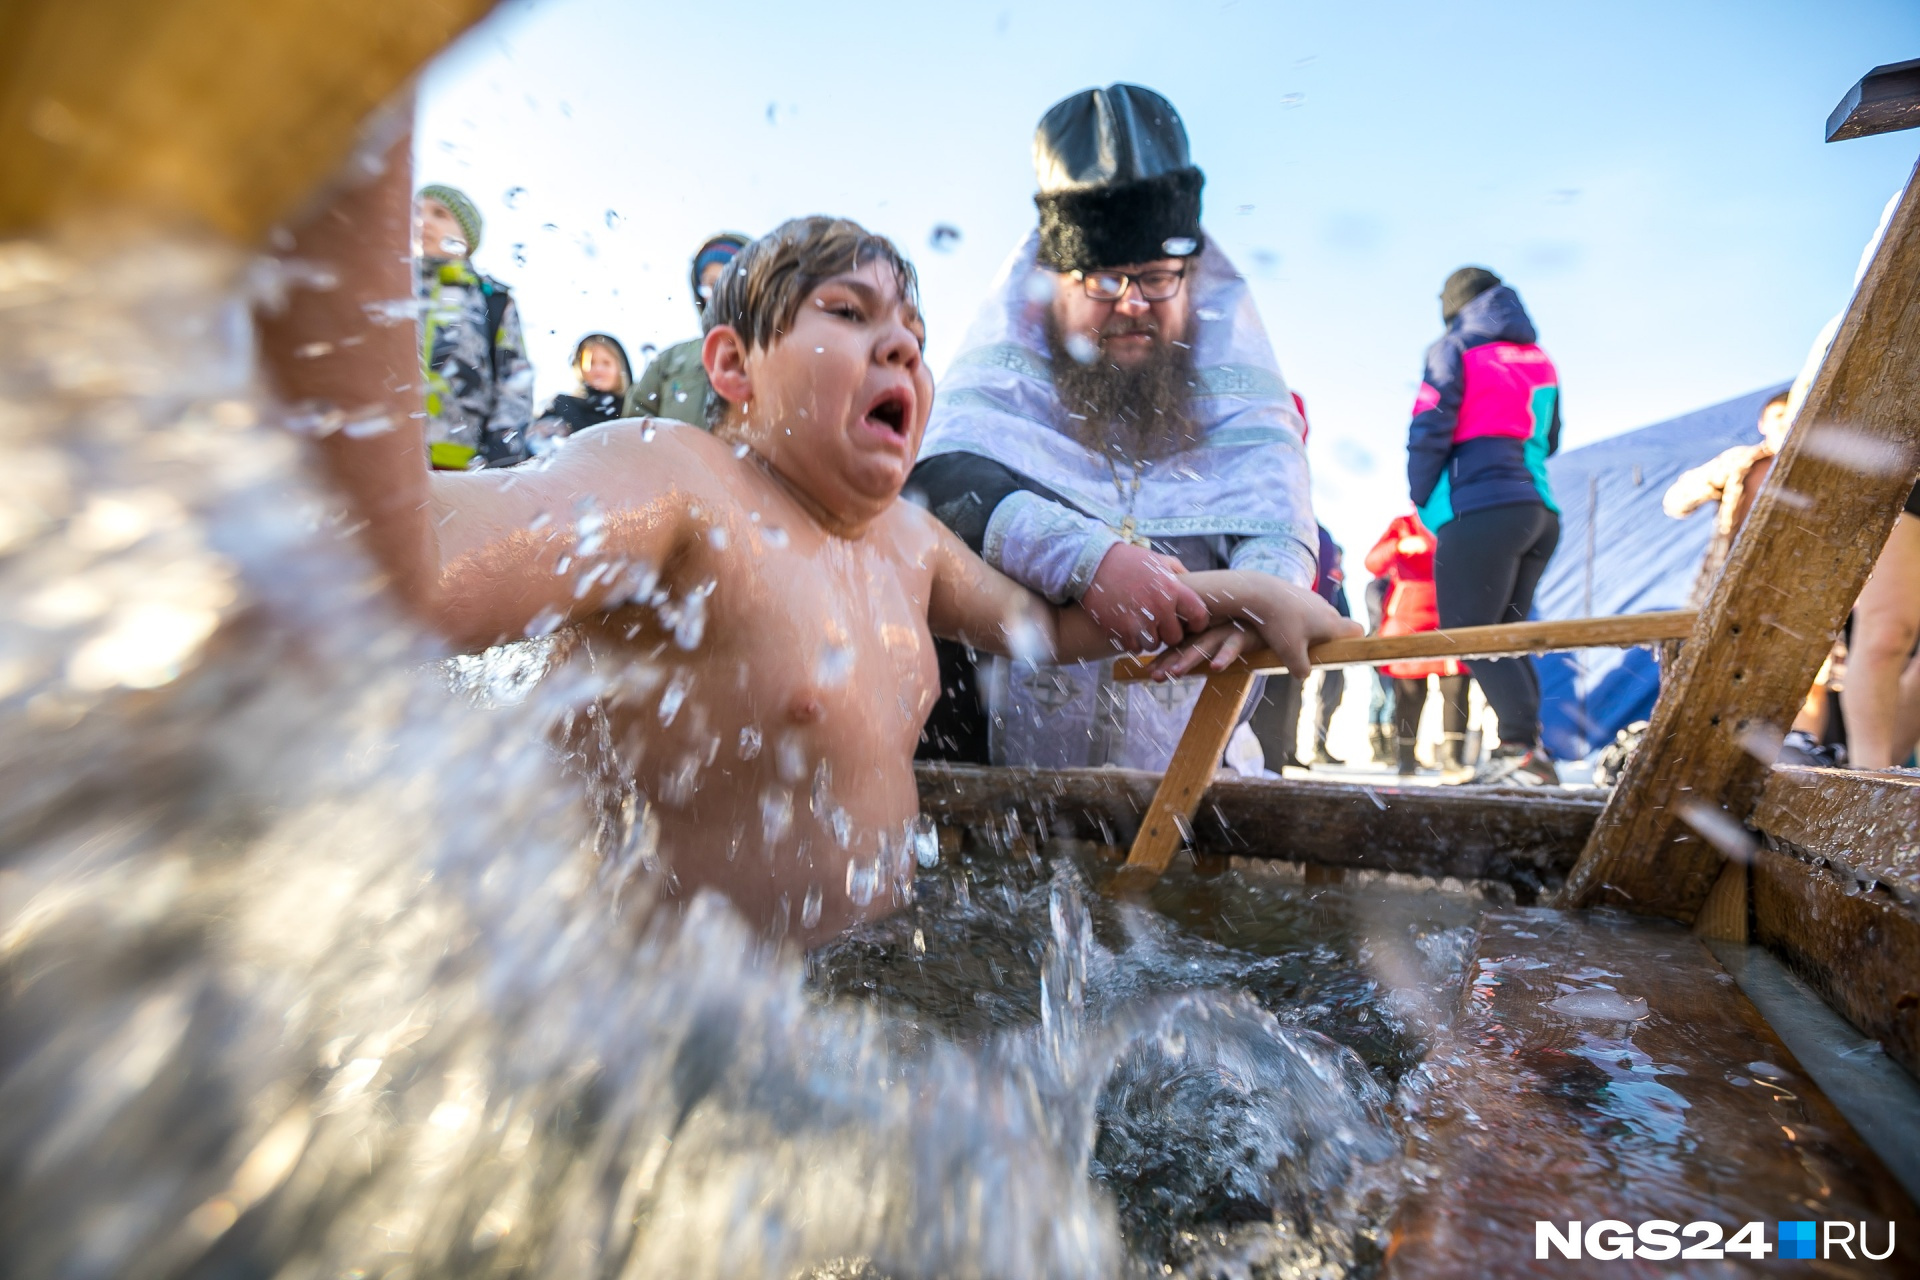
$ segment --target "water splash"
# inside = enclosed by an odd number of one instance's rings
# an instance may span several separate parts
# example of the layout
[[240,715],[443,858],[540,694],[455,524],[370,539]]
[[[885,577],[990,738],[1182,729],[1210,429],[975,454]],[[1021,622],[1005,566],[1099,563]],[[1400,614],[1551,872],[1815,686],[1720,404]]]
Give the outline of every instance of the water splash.
[[[0,619],[0,819],[0,964],[0,1272],[19,1277],[205,1274],[386,1274],[400,1256],[416,1276],[787,1276],[853,1262],[891,1276],[1109,1276],[1122,1266],[1110,1204],[1049,1144],[1034,1102],[1001,1066],[950,1044],[903,1055],[888,1021],[870,1010],[820,1007],[791,963],[765,955],[725,905],[701,898],[677,920],[649,917],[644,873],[614,912],[597,863],[577,784],[559,775],[546,731],[580,687],[527,681],[505,705],[448,693],[429,645],[380,606],[369,575],[302,484],[297,441],[255,422],[240,262],[200,245],[0,246],[0,432],[17,475],[0,497],[10,552],[0,571],[14,600],[79,579],[98,596],[84,607]],[[162,578],[216,623],[133,686],[74,676],[68,656],[105,634]],[[163,493],[179,517],[138,523],[93,506],[95,497]],[[620,845],[644,872],[648,808],[634,796]]]

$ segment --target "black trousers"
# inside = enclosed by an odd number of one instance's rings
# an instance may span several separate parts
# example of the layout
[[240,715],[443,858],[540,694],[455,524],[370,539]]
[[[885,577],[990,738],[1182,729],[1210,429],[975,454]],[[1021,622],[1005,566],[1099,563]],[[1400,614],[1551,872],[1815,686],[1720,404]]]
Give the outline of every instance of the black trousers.
[[1315,727],[1315,747],[1324,752],[1331,721],[1344,697],[1346,685],[1346,674],[1343,669],[1336,668],[1323,671],[1320,684],[1318,688]]
[[1249,726],[1261,745],[1267,768],[1277,772],[1285,765],[1298,765],[1297,752],[1298,730],[1302,699],[1302,685],[1300,680],[1284,673],[1273,673],[1266,678],[1264,692],[1249,717]]
[[[1556,546],[1560,532],[1559,516],[1543,504],[1523,504],[1488,509],[1457,516],[1438,530],[1434,573],[1441,627],[1484,625],[1524,621],[1531,610],[1534,592]],[[1502,746],[1531,746],[1538,741],[1540,695],[1537,675],[1529,658],[1471,659],[1466,664],[1496,713]]]
[[[1429,679],[1424,677],[1419,679],[1393,678],[1394,697],[1393,710],[1396,733],[1399,738],[1410,742],[1417,738],[1418,727],[1428,693]],[[1465,735],[1469,720],[1469,696],[1471,676],[1462,675],[1438,677],[1442,706],[1443,733]]]

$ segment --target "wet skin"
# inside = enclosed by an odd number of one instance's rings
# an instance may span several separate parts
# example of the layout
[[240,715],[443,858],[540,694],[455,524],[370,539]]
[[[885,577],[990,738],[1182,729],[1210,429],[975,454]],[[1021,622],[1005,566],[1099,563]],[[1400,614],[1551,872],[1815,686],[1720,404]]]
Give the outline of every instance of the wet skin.
[[[736,409],[716,435],[678,424],[619,422],[574,435],[546,468],[433,477],[440,548],[440,623],[457,642],[478,646],[525,633],[534,618],[576,621],[599,670],[620,672],[603,702],[616,769],[652,800],[677,894],[718,887],[762,926],[807,942],[891,907],[906,888],[905,833],[919,810],[911,757],[937,689],[933,631],[1004,653],[1014,633],[1075,657],[1114,651],[1081,610],[1056,611],[984,564],[926,512],[896,500],[918,448],[933,395],[917,320],[885,267],[875,264],[829,282],[810,296],[784,339],[752,351],[726,326],[710,332],[704,353],[713,385]],[[705,624],[695,645],[681,648],[655,608],[631,604],[637,566],[654,571],[675,608],[704,595]],[[604,544],[583,554],[574,522],[587,506],[604,515]],[[869,876],[881,881],[867,902],[855,900]],[[876,868],[885,841],[896,853]]]

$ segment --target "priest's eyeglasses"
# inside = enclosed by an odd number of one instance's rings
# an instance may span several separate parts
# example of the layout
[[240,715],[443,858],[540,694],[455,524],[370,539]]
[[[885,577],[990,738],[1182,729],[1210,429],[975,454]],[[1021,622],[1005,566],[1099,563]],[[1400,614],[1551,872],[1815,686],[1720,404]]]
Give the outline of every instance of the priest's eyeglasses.
[[1138,289],[1141,298],[1150,303],[1172,299],[1180,290],[1186,271],[1185,267],[1178,269],[1153,269],[1138,273],[1132,273],[1113,270],[1073,271],[1071,276],[1081,283],[1088,299],[1105,302],[1119,302],[1131,287]]

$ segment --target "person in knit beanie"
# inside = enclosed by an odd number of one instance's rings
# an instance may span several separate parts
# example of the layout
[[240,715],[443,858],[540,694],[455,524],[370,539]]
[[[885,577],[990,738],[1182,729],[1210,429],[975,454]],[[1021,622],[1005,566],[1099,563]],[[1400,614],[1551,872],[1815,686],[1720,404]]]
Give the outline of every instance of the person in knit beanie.
[[427,395],[429,460],[436,469],[457,470],[510,465],[527,457],[527,431],[532,415],[533,371],[527,356],[518,311],[508,287],[472,267],[471,256],[480,244],[483,222],[477,206],[462,190],[436,183],[418,191],[415,213],[416,296],[422,304],[422,356]]
[[422,188],[418,196],[423,245],[427,246],[426,257],[468,258],[479,248],[483,222],[477,207],[465,193],[450,186],[435,184]]

